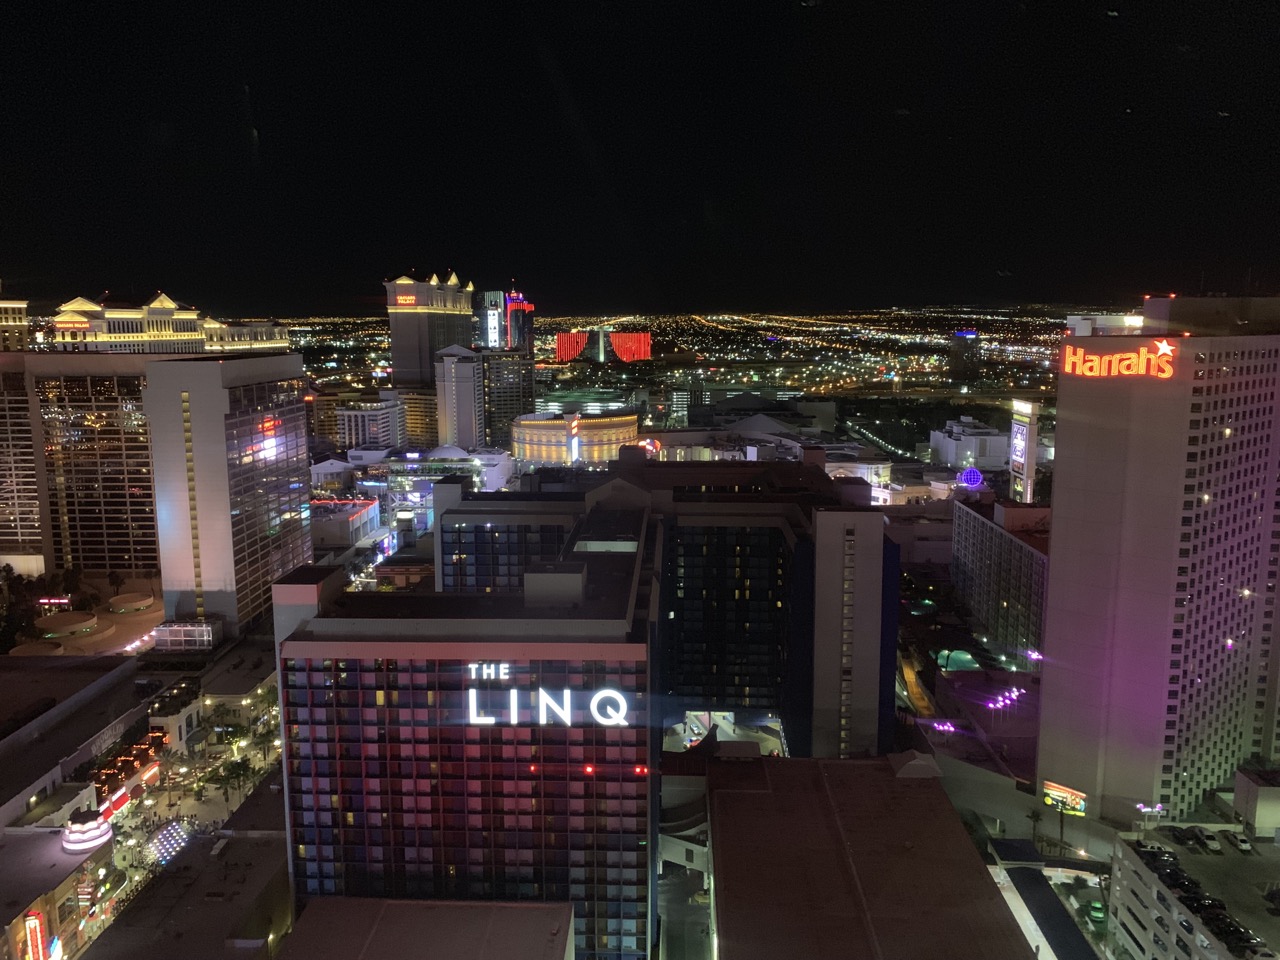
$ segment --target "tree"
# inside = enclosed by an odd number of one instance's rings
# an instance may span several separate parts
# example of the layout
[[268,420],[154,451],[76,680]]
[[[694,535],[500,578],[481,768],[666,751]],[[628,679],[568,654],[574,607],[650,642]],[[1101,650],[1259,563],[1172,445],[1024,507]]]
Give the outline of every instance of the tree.
[[182,756],[170,747],[164,747],[157,756],[160,767],[160,771],[166,785],[166,802],[171,805],[172,801],[172,775],[174,770],[182,761]]
[[243,801],[246,787],[251,786],[257,776],[250,760],[243,757],[229,762],[224,765],[223,770],[228,778],[230,784],[236,788],[238,793],[238,804]]
[[153,597],[157,597],[159,593],[162,574],[161,570],[157,567],[152,567],[144,573],[149,582]]
[[121,573],[113,570],[108,573],[108,582],[113,592],[113,596],[118,596],[127,579]]
[[228,817],[231,811],[230,802],[230,791],[233,784],[233,779],[226,769],[226,764],[207,775],[204,783],[221,791],[227,811]]
[[265,766],[271,748],[273,748],[278,737],[277,730],[270,724],[259,725],[252,736],[251,741],[254,747],[260,749],[262,761]]
[[1032,835],[1031,837],[1033,845],[1035,844],[1038,836],[1038,824],[1042,821],[1043,817],[1041,810],[1037,807],[1026,814],[1026,818],[1031,822]]
[[63,572],[62,576],[64,588],[68,594],[74,594],[79,592],[82,584],[82,574],[79,568],[75,566],[69,566]]

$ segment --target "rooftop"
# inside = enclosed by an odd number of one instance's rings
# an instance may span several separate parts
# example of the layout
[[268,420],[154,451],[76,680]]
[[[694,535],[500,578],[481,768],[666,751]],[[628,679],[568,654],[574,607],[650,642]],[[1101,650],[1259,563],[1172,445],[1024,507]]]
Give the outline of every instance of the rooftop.
[[893,759],[843,760],[766,759],[713,762],[708,769],[716,917],[721,960],[772,960],[787,956],[877,957],[886,960],[944,957],[955,960],[1031,960],[1032,951],[935,775],[917,777],[914,762],[894,768]]
[[276,583],[290,585],[318,585],[322,583],[336,571],[344,568],[337,566],[316,565],[308,564],[294,569],[277,580]]
[[252,693],[273,674],[276,668],[273,650],[268,646],[259,646],[247,641],[241,641],[232,647],[214,663],[200,681],[200,693],[205,696],[246,696]]
[[[1216,834],[1223,849],[1218,853],[1207,851],[1196,845],[1182,846],[1172,841],[1167,831],[1162,831],[1161,840],[1175,852],[1179,859],[1178,866],[1200,884],[1206,896],[1222,900],[1225,904],[1225,912],[1266,941],[1274,951],[1280,943],[1280,918],[1262,895],[1266,891],[1280,887],[1280,849],[1273,843],[1257,843],[1249,853],[1239,851],[1224,836],[1225,830]],[[1203,929],[1198,917],[1185,916],[1196,932],[1212,937],[1212,932]],[[1135,851],[1125,850],[1131,860],[1138,861]]]
[[92,852],[68,853],[62,849],[62,830],[31,829],[22,831],[8,830],[0,838],[0,916],[6,924],[42,895],[51,891],[78,871]]
[[[6,801],[26,790],[33,781],[58,765],[96,737],[105,734],[101,747],[105,750],[124,732],[124,723],[112,737],[112,728],[132,710],[141,706],[142,700],[135,686],[135,661],[130,658],[106,657],[90,659],[52,658],[0,658],[0,703],[13,707],[12,717],[28,710],[27,723],[117,670],[121,671],[116,679],[78,708],[72,708],[48,729],[35,738],[19,734],[0,745],[0,802]],[[38,710],[42,701],[55,700],[44,710]]]
[[572,955],[572,908],[570,904],[481,902],[406,901],[336,897],[313,897],[296,921],[292,934],[284,941],[278,960],[374,960],[405,955],[406,944],[430,944],[430,956],[466,958],[470,960],[559,960]]
[[140,957],[181,957],[185,960],[223,960],[227,955],[227,939],[265,939],[270,922],[260,904],[279,900],[285,910],[290,899],[284,838],[242,838],[220,839],[210,836],[195,836],[158,876],[145,886],[83,956],[88,960],[135,960]]

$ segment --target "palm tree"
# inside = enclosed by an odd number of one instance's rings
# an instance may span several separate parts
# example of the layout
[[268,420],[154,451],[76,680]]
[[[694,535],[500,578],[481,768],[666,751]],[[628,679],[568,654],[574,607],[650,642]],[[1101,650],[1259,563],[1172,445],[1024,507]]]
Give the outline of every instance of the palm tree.
[[251,762],[248,758],[243,757],[236,760],[230,761],[223,768],[232,785],[236,786],[238,793],[238,804],[243,801],[246,787],[252,784],[255,778],[255,772]]
[[150,584],[153,597],[158,597],[159,589],[158,584],[161,579],[162,573],[158,567],[153,567],[145,571],[145,575]]
[[228,818],[231,812],[230,799],[230,790],[233,785],[233,780],[225,765],[207,775],[205,781],[208,785],[221,790],[226,808]]
[[1038,824],[1042,821],[1043,817],[1041,810],[1037,806],[1025,815],[1031,824],[1032,834],[1031,839],[1034,846],[1036,844],[1038,833]]
[[172,805],[171,783],[173,770],[180,764],[182,757],[178,752],[169,747],[164,747],[156,757],[160,765],[160,771],[166,785],[166,804]]
[[276,729],[271,724],[265,724],[258,727],[253,734],[251,740],[252,744],[260,750],[263,764],[265,766],[270,749],[274,746],[278,736]]
[[113,591],[113,596],[118,596],[122,587],[125,583],[126,579],[120,572],[112,570],[108,574],[107,580]]

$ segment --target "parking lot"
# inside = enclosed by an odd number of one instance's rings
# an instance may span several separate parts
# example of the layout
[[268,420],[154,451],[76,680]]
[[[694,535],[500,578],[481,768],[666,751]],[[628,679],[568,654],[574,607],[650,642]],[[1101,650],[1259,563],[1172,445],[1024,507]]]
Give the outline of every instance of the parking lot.
[[1280,945],[1280,911],[1270,905],[1262,896],[1268,891],[1280,887],[1280,850],[1272,843],[1257,843],[1251,852],[1241,852],[1220,833],[1216,834],[1222,848],[1221,853],[1207,852],[1197,845],[1188,846],[1174,842],[1169,827],[1159,830],[1160,841],[1173,850],[1179,858],[1181,867],[1202,885],[1206,895],[1226,901],[1226,911],[1263,939],[1274,949]]

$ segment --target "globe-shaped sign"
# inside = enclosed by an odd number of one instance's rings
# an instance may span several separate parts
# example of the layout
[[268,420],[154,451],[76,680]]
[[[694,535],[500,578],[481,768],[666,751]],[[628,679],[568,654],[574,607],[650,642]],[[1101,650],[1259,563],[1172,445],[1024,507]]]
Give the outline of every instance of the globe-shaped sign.
[[980,470],[973,467],[969,467],[957,474],[957,482],[961,485],[971,487],[980,486],[983,482],[983,476]]

